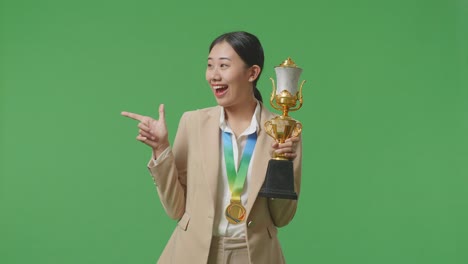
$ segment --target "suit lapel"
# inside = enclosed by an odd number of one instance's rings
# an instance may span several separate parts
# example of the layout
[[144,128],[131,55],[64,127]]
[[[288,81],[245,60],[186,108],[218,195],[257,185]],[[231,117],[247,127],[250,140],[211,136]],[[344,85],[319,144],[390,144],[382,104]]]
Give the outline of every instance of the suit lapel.
[[220,146],[220,130],[219,125],[220,111],[221,111],[219,107],[211,108],[206,115],[202,115],[201,120],[200,132],[199,138],[204,139],[200,141],[199,149],[203,157],[202,167],[203,165],[204,174],[208,187],[212,201],[213,209],[216,200],[219,176]]
[[272,142],[270,137],[265,133],[264,128],[264,123],[268,120],[274,116],[262,105],[261,117],[259,121],[259,129],[256,147],[254,153],[254,159],[252,165],[252,175],[248,191],[248,199],[246,207],[247,213],[249,214],[256,199],[259,191],[262,186],[264,181],[269,160],[271,159],[270,153],[271,147]]

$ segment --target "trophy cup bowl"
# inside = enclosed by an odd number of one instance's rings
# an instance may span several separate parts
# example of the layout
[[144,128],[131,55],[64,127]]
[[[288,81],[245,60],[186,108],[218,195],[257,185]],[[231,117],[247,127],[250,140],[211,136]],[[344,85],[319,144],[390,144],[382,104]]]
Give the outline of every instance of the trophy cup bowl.
[[[275,68],[277,79],[277,88],[272,77],[273,90],[270,99],[270,103],[273,108],[282,111],[281,115],[265,122],[265,129],[266,133],[279,143],[284,143],[288,138],[300,136],[302,130],[302,124],[289,116],[289,112],[299,110],[302,106],[302,87],[305,81],[301,83],[299,90],[297,90],[299,78],[302,70],[289,58]],[[294,177],[293,162],[283,154],[274,153],[273,158],[269,161],[265,180],[259,194],[260,197],[287,199],[297,200],[297,194],[294,189]]]

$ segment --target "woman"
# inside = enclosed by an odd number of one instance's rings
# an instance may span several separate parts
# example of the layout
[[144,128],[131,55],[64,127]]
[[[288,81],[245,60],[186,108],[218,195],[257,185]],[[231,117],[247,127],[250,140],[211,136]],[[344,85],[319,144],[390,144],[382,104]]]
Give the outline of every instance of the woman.
[[262,98],[256,86],[257,81],[261,73],[264,61],[263,49],[257,37],[247,32],[230,32],[222,35],[215,39],[210,46],[206,73],[206,77],[219,106],[183,113],[173,145],[170,147],[165,119],[164,104],[159,107],[159,120],[123,111],[122,115],[138,120],[139,133],[137,139],[152,148],[153,156],[148,165],[156,185],[163,206],[169,217],[178,220],[178,224],[157,263],[285,263],[277,235],[277,228],[288,224],[294,216],[297,206],[297,200],[269,199],[257,196],[265,178],[266,170],[272,151],[283,153],[290,159],[294,159],[295,191],[299,194],[301,173],[301,152],[300,139],[296,137],[279,144],[266,134],[263,125],[268,120],[274,117],[262,104]]

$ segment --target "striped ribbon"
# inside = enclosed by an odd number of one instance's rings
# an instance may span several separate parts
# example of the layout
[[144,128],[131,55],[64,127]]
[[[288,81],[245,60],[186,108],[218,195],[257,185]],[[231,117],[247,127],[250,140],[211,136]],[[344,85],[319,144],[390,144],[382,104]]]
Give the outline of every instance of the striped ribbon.
[[231,192],[231,201],[240,201],[240,198],[243,188],[247,174],[248,169],[255,146],[257,139],[257,134],[253,133],[248,136],[247,140],[242,156],[240,164],[237,171],[234,162],[233,149],[231,133],[227,132],[223,132],[223,138],[224,154],[227,174],[228,176],[229,187]]

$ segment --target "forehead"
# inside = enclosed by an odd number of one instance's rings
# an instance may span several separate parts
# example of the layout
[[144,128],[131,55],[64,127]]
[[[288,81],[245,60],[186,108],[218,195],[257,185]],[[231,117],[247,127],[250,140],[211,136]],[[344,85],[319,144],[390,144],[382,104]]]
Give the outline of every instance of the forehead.
[[223,42],[216,44],[212,49],[209,54],[208,59],[226,59],[235,60],[240,59],[240,58],[233,48],[227,42],[223,41]]

